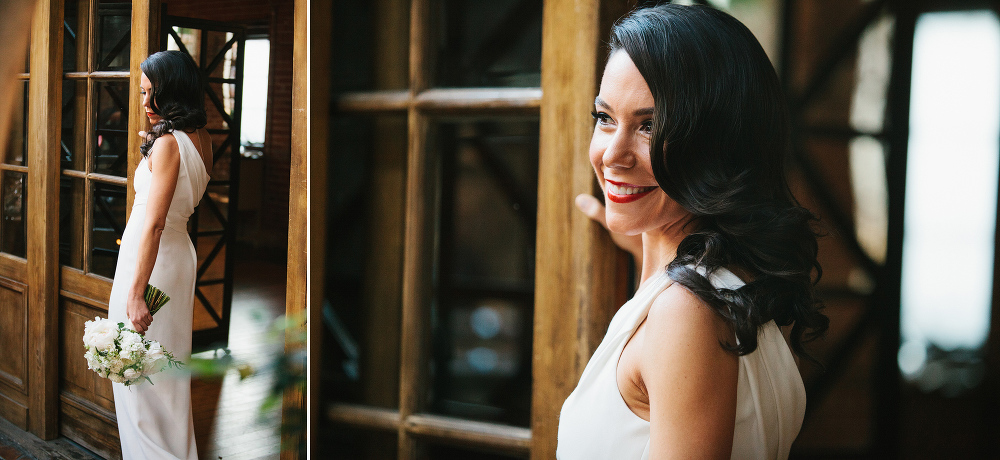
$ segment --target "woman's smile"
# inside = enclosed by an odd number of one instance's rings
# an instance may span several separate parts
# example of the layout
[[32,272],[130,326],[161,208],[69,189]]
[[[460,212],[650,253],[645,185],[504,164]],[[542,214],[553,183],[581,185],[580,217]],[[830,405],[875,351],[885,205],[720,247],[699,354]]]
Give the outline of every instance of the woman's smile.
[[613,202],[618,203],[627,203],[638,200],[647,195],[659,187],[655,186],[640,186],[627,183],[616,182],[605,178],[607,185],[605,186],[607,198]]

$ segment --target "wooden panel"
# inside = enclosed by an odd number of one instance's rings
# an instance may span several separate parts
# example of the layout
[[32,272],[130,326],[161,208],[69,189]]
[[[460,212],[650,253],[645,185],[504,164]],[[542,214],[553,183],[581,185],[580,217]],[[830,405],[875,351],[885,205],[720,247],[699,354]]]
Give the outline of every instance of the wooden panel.
[[107,317],[106,311],[62,297],[60,304],[60,311],[62,319],[60,328],[61,342],[60,370],[62,394],[70,394],[95,406],[100,407],[107,411],[113,411],[114,406],[112,388],[110,381],[99,376],[87,367],[82,340],[85,322],[91,320],[98,316],[103,318]]
[[92,306],[103,306],[104,311],[107,312],[107,304],[112,284],[112,280],[97,275],[85,274],[79,270],[63,266],[60,272],[61,275],[59,287],[61,290],[60,295],[71,298],[77,301],[87,303]]
[[4,253],[0,253],[0,278],[5,278],[20,283],[24,283],[27,281],[26,266],[27,268],[26,260],[21,258]]
[[25,384],[27,377],[28,345],[27,328],[27,307],[24,293],[25,285],[0,278],[0,350],[4,350],[0,357],[0,380],[11,388],[23,394],[27,394]]
[[27,430],[27,425],[28,409],[26,403],[27,398],[22,395],[12,395],[12,398],[0,392],[0,418],[7,420],[23,430]]
[[58,312],[57,308],[58,268],[59,171],[62,95],[61,73],[63,54],[63,9],[60,2],[38,2],[32,28],[30,66],[29,98],[31,107],[29,115],[29,162],[27,211],[30,216],[26,230],[28,235],[26,252],[27,266],[29,310],[29,430],[42,439],[52,439],[58,435]]
[[63,435],[99,455],[110,460],[120,460],[122,457],[116,419],[114,412],[106,410],[72,394],[65,393],[61,394],[61,411],[60,428]]

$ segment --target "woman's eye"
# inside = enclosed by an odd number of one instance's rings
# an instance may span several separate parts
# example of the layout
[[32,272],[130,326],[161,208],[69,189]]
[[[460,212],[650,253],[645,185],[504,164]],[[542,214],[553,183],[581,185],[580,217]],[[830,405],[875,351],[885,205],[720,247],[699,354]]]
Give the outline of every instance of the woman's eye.
[[643,122],[640,128],[640,131],[646,134],[651,134],[652,130],[652,121],[650,120],[646,120],[648,121]]
[[604,112],[596,112],[592,111],[591,113],[593,117],[599,125],[604,125],[608,124],[611,120],[610,116]]

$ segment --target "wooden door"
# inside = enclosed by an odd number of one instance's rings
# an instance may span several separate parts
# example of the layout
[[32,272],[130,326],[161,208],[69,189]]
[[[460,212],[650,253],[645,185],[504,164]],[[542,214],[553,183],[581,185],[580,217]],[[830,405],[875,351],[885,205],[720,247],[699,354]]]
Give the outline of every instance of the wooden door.
[[120,244],[132,200],[131,176],[138,163],[138,138],[135,134],[143,125],[145,119],[135,119],[141,105],[138,93],[139,63],[148,55],[150,31],[156,29],[157,2],[122,0],[66,0],[60,4],[63,50],[61,89],[62,94],[59,153],[58,197],[50,197],[58,202],[60,348],[59,353],[60,430],[63,435],[108,458],[120,458],[120,450],[110,381],[99,378],[87,368],[79,341],[86,321],[98,316],[105,317]]
[[246,37],[245,27],[236,24],[170,16],[164,16],[163,21],[163,49],[179,50],[190,55],[200,68],[205,94],[205,103],[208,120],[207,128],[213,140],[214,162],[212,177],[206,193],[190,221],[190,233],[198,254],[195,311],[193,321],[193,338],[195,350],[228,346],[235,251],[229,250],[235,241],[237,224],[241,149],[240,123],[242,111],[243,66],[243,53]]
[[29,64],[25,60],[18,74],[15,88],[14,107],[7,144],[0,162],[0,349],[4,350],[0,355],[0,417],[5,418],[23,429],[28,429],[29,381],[28,297],[26,292],[27,282],[27,173],[29,169],[29,112],[31,107],[28,101],[30,77]]
[[60,133],[59,238],[61,342],[60,425],[64,435],[105,456],[120,456],[111,383],[88,370],[81,354],[79,341],[86,321],[98,316],[105,317],[121,237],[126,223],[128,170],[129,70],[131,4],[101,0],[65,0],[64,5],[62,88],[62,119]]

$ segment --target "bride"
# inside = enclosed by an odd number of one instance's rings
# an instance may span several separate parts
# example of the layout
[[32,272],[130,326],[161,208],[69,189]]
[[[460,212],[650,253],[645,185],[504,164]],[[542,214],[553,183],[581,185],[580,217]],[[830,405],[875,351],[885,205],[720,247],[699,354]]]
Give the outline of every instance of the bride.
[[[666,4],[636,11],[614,26],[610,43],[610,53],[594,108],[595,127],[589,157],[608,203],[605,212],[593,197],[579,196],[580,208],[613,231],[620,246],[641,252],[642,282],[634,297],[616,313],[603,340],[586,367],[575,390],[564,403],[559,420],[557,458],[567,460],[606,459],[785,459],[803,421],[806,394],[790,348],[800,353],[804,332],[824,330],[827,324],[813,296],[812,272],[817,267],[817,240],[810,226],[813,215],[796,204],[785,179],[788,121],[778,79],[763,50],[748,29],[726,13],[707,7]],[[790,326],[790,347],[779,327]]]
[[[205,129],[206,117],[198,68],[189,55],[178,51],[162,51],[149,56],[141,65],[141,95],[145,112],[152,126],[148,133],[140,132],[146,141],[140,147],[141,159],[134,176],[135,200],[122,238],[109,305],[109,318],[130,325],[180,358],[188,356],[191,350],[192,320],[197,259],[195,249],[187,232],[187,221],[207,188],[213,153],[210,136]],[[190,395],[190,375],[163,371],[150,377],[154,385],[142,384],[129,387],[114,382],[113,390],[123,456],[125,460],[197,459]],[[153,318],[142,297],[147,284],[157,287],[172,299]]]

